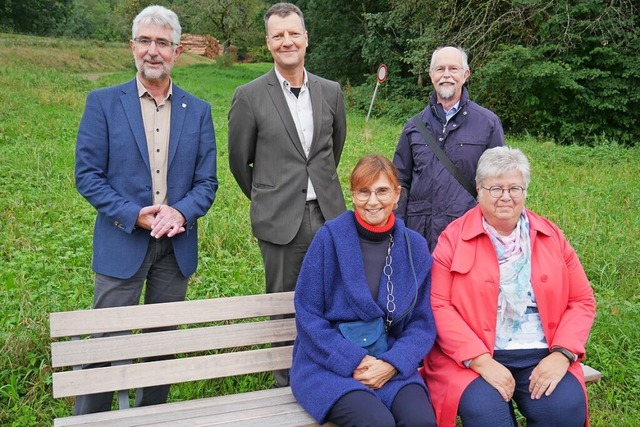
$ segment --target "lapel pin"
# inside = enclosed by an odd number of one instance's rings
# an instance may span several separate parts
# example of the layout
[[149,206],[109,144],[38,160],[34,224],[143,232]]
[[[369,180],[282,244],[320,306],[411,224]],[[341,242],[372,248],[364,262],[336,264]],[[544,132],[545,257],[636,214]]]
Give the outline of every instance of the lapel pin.
[[183,103],[182,106],[182,108],[186,108],[187,106],[187,104]]

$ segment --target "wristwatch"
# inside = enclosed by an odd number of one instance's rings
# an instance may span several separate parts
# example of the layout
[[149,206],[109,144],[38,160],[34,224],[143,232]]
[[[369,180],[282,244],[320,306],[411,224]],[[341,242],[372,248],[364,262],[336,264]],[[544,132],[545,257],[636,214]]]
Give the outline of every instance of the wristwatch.
[[551,351],[552,352],[558,352],[560,353],[567,358],[570,362],[571,363],[575,362],[577,360],[577,356],[573,353],[567,349],[562,347],[553,347]]

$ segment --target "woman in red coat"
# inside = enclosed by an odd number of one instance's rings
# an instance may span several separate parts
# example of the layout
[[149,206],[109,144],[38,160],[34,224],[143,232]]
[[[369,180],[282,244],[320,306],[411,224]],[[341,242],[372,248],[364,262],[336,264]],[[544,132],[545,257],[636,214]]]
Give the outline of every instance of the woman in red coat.
[[422,374],[429,390],[439,427],[453,427],[458,414],[465,427],[489,427],[516,426],[513,402],[527,421],[527,426],[545,426],[582,427],[588,424],[586,388],[580,362],[585,357],[585,346],[595,315],[595,301],[590,284],[575,252],[556,225],[526,209],[524,205],[530,178],[529,162],[520,150],[503,147],[486,150],[480,158],[476,174],[479,205],[448,226],[440,237],[433,255],[435,261],[432,270],[432,304],[437,330],[436,343],[426,358]]

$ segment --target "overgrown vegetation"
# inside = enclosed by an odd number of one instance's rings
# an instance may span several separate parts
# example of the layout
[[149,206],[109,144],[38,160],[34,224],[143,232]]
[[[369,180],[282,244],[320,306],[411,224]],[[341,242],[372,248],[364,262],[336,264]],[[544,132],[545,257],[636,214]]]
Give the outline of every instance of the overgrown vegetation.
[[[91,245],[94,211],[75,191],[73,173],[75,136],[88,90],[132,79],[133,73],[126,45],[0,35],[0,151],[0,377],[0,425],[20,427],[50,425],[52,418],[71,414],[72,399],[52,399],[48,328],[48,312],[89,308],[92,301]],[[602,383],[588,385],[592,427],[635,426],[640,408],[640,331],[637,326],[640,322],[640,222],[637,217],[640,200],[640,148],[625,148],[606,141],[596,147],[559,146],[531,137],[508,137],[508,143],[524,150],[531,160],[533,179],[527,202],[528,207],[558,223],[578,252],[596,293],[599,308],[587,350],[587,363],[603,372]],[[245,64],[224,68],[213,65],[211,61],[184,55],[174,73],[174,82],[211,103],[217,139],[220,189],[214,206],[201,222],[199,269],[190,282],[188,299],[260,293],[264,290],[262,264],[257,245],[250,232],[248,202],[235,183],[227,167],[227,113],[234,88],[267,71],[269,64]],[[348,136],[339,174],[346,194],[348,174],[360,156],[374,151],[391,157],[402,125],[381,117],[364,123],[364,114],[350,109],[348,116]],[[171,401],[269,387],[273,381],[268,374],[174,386],[170,397]],[[87,73],[100,77],[96,82],[86,78]],[[382,103],[375,108],[383,115]]]
[[171,8],[179,15],[183,32],[187,33],[210,34],[217,38],[226,50],[232,44],[240,48],[239,53],[245,53],[250,49],[264,44],[264,28],[262,16],[269,2],[265,0],[22,0],[0,2],[0,31],[10,31],[25,34],[99,40],[109,42],[127,41],[131,36],[131,24],[133,19],[145,6],[158,4]]
[[[389,67],[389,80],[377,99],[385,108],[373,110],[373,115],[388,118],[389,109],[393,109],[390,117],[400,121],[425,101],[430,90],[429,64],[432,51],[440,45],[460,45],[469,51],[472,73],[469,83],[472,98],[499,115],[507,132],[520,135],[530,134],[565,144],[596,145],[604,140],[630,146],[640,141],[640,57],[636,51],[640,41],[640,12],[637,0],[579,0],[486,0],[459,2],[436,0],[399,1],[395,0],[292,0],[304,11],[310,40],[307,65],[309,70],[353,88],[351,99],[353,106],[366,114],[375,82],[372,78],[379,64],[384,63]],[[271,61],[265,47],[262,14],[275,0],[22,0],[0,2],[0,30],[114,42],[129,40],[132,18],[145,6],[158,2],[178,12],[184,32],[212,34],[226,49],[233,44],[240,60]]]
[[[498,113],[506,130],[514,134],[532,134],[567,144],[595,144],[602,138],[628,145],[636,144],[640,137],[640,58],[637,53],[640,36],[638,3],[627,0],[600,1],[486,0],[471,2],[452,2],[437,0],[404,1],[368,0],[353,2],[307,0],[302,2],[307,8],[311,42],[309,66],[323,75],[356,85],[363,81],[365,73],[372,76],[379,63],[389,66],[389,82],[410,77],[413,85],[430,87],[429,64],[433,50],[441,45],[458,45],[468,49],[472,74],[469,84],[472,99]],[[403,103],[403,99],[415,99],[416,91],[401,83],[380,96],[395,104]]]

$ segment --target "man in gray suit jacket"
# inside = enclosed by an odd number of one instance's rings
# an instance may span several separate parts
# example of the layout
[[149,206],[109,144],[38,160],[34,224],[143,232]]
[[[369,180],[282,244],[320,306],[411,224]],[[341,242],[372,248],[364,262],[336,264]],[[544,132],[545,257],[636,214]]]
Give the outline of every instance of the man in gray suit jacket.
[[[337,216],[346,209],[337,170],[346,135],[346,116],[343,98],[339,84],[308,73],[303,66],[308,39],[302,13],[298,7],[289,3],[277,3],[265,13],[266,41],[274,60],[274,69],[255,80],[238,88],[234,95],[229,116],[229,133],[228,148],[230,169],[243,192],[251,201],[250,214],[253,233],[258,240],[265,267],[266,289],[268,293],[293,290],[304,255],[317,229],[327,220]],[[286,376],[275,375],[279,385],[288,385]]]

